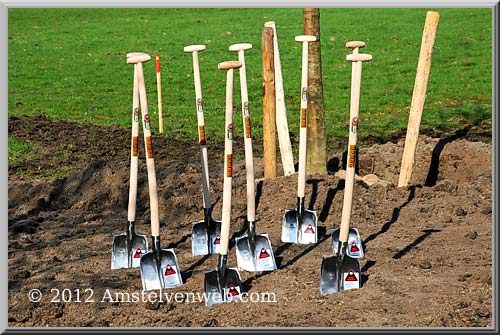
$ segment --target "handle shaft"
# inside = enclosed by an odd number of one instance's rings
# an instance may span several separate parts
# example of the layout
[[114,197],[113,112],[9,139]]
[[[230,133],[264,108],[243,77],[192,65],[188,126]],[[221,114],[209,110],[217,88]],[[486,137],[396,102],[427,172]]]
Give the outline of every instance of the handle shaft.
[[225,149],[224,164],[225,168],[224,173],[223,203],[222,214],[221,236],[220,247],[219,251],[221,255],[227,255],[228,251],[230,227],[231,215],[232,187],[232,175],[233,169],[232,146],[233,130],[232,117],[233,109],[232,111],[233,97],[232,98],[233,90],[233,69],[227,70],[226,94],[225,131]]
[[150,199],[151,223],[151,233],[153,237],[159,237],[159,214],[156,177],[152,143],[148,109],[147,97],[142,63],[137,63],[137,72],[139,91],[139,97],[142,115],[146,158]]
[[302,62],[301,85],[301,112],[300,131],[299,154],[298,188],[298,197],[303,199],[305,192],[306,162],[307,140],[307,110],[308,68],[308,42],[303,42],[302,55]]
[[251,124],[248,97],[248,93],[246,72],[244,50],[240,50],[238,53],[239,60],[242,64],[239,70],[241,91],[242,107],[242,112],[244,135],[245,159],[247,190],[247,219],[250,223],[255,221],[255,184],[254,167],[253,152],[251,132]]
[[342,213],[339,241],[346,243],[348,238],[349,228],[351,216],[352,208],[353,193],[355,174],[356,157],[358,118],[359,113],[360,91],[362,68],[362,61],[352,62],[351,92],[349,130],[348,153],[348,160],[346,170],[344,196],[344,203]]
[[136,218],[136,207],[137,191],[138,169],[138,146],[139,124],[139,112],[140,108],[139,103],[139,91],[136,65],[134,65],[134,73],[133,94],[132,121],[131,144],[131,152],[130,175],[129,201],[128,206],[128,221],[134,222]]
[[156,54],[156,69],[157,85],[158,105],[159,126],[159,133],[163,133],[163,125],[162,104],[162,94],[161,83],[160,62],[160,56]]
[[195,89],[197,117],[198,127],[198,132],[200,147],[200,152],[201,172],[202,178],[203,200],[203,204],[204,208],[210,208],[211,206],[209,176],[208,157],[206,144],[204,115],[202,94],[201,79],[199,67],[199,62],[198,51],[192,51],[193,63],[193,68]]

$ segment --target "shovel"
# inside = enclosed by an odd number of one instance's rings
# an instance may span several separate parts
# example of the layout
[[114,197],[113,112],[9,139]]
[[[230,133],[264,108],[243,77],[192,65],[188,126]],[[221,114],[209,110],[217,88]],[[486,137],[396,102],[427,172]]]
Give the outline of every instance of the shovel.
[[255,216],[256,212],[255,199],[255,181],[252,142],[250,117],[244,51],[252,48],[252,44],[244,43],[231,45],[228,50],[238,52],[238,60],[243,65],[239,68],[242,106],[242,113],[244,134],[247,194],[247,230],[244,235],[236,238],[236,252],[238,268],[247,271],[272,271],[276,269],[276,265],[270,240],[267,234],[256,234]]
[[[353,53],[347,56],[346,59],[352,62],[352,79],[350,113],[350,120],[348,158],[348,165],[346,169],[344,200],[340,229],[332,234],[333,246],[335,248],[333,256],[329,256],[323,257],[320,279],[320,293],[323,295],[345,290],[361,288],[360,267],[359,259],[364,254],[357,230],[351,233],[349,227],[352,208],[352,202],[354,183],[358,121],[361,77],[362,69],[362,62],[371,60],[372,56],[368,54],[359,54],[356,46],[354,49]],[[362,42],[350,42],[346,45],[358,45],[359,48]],[[357,244],[353,251],[353,242]]]
[[179,266],[173,249],[161,249],[159,229],[159,216],[157,190],[155,168],[148,111],[146,91],[142,63],[150,60],[152,58],[147,54],[143,54],[126,59],[128,64],[135,64],[136,69],[142,115],[148,177],[148,182],[150,198],[151,218],[152,250],[142,256],[140,260],[140,267],[143,289],[145,291],[157,289],[176,287],[183,284]]
[[233,92],[233,81],[234,69],[241,67],[241,62],[235,61],[229,61],[218,64],[218,68],[222,70],[227,70],[226,93],[225,130],[225,141],[224,164],[225,168],[224,175],[223,202],[222,215],[221,238],[218,263],[217,269],[209,270],[205,272],[205,276],[204,285],[206,297],[206,305],[210,306],[214,304],[236,300],[240,298],[243,290],[240,276],[236,267],[227,267],[227,259],[229,240],[231,213],[232,182],[233,162],[232,150],[233,130],[232,116]]
[[[358,107],[356,111],[351,112],[349,128],[350,139],[348,157],[349,157],[348,168],[350,173],[349,178],[354,179],[355,169],[356,151],[358,127],[359,96],[357,102]],[[364,251],[358,229],[350,226],[347,239],[346,253],[349,257],[356,258],[360,258],[364,257]],[[336,255],[339,248],[339,238],[340,228],[334,228],[331,233],[332,239],[332,245],[333,255]],[[346,44],[346,47],[352,49],[352,55],[359,55],[359,48],[365,47],[365,43],[361,41],[351,41]],[[346,206],[352,207],[352,191],[349,199],[345,200]],[[356,62],[353,62],[353,74],[355,70]],[[358,69],[362,69],[360,65]],[[351,94],[359,94],[354,92]],[[349,187],[353,187],[354,183]],[[347,209],[350,214],[350,209]],[[346,177],[347,175],[347,169],[346,171]]]
[[[138,146],[139,124],[139,95],[136,70],[134,65],[133,105],[132,122],[131,155],[130,174],[129,204],[128,205],[128,214],[127,231],[123,234],[115,234],[113,239],[112,254],[111,269],[128,268],[132,268],[139,267],[141,256],[148,251],[148,245],[146,235],[138,234],[135,233],[136,208],[137,188],[138,162]],[[140,55],[139,53],[131,53],[126,56],[128,57]]]
[[282,228],[281,241],[287,243],[295,243],[308,244],[317,242],[317,216],[315,211],[305,209],[304,203],[305,187],[306,165],[307,133],[307,110],[308,66],[308,42],[316,41],[316,37],[307,35],[295,36],[295,40],[303,43],[302,55],[301,102],[300,134],[299,155],[298,190],[297,208],[286,208],[282,223]]
[[200,148],[201,172],[203,195],[204,219],[192,223],[192,255],[194,256],[218,253],[220,242],[221,221],[212,219],[212,211],[210,195],[209,178],[208,159],[206,142],[203,104],[200,73],[199,68],[198,52],[202,51],[206,49],[206,45],[192,45],[184,47],[184,52],[192,52],[196,102],[198,129]]

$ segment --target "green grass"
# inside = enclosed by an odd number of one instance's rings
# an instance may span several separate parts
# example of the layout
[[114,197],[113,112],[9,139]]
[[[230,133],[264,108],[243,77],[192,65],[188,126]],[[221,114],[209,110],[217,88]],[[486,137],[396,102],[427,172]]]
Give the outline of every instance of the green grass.
[[8,157],[9,165],[18,163],[27,159],[29,155],[33,148],[31,144],[19,140],[14,138],[8,138]]
[[[225,73],[216,69],[219,62],[237,58],[228,49],[229,44],[247,42],[254,44],[246,56],[249,96],[255,136],[262,136],[261,33],[264,21],[275,20],[277,25],[290,130],[297,133],[299,121],[300,64],[301,48],[293,37],[302,33],[302,9],[9,9],[9,115],[43,114],[53,118],[104,125],[130,126],[132,82],[132,66],[125,63],[126,52],[137,51],[161,54],[165,130],[182,138],[197,137],[191,55],[183,52],[183,47],[190,44],[207,44],[207,51],[200,54],[201,70],[208,139],[222,141],[225,91]],[[321,10],[321,39],[327,136],[332,137],[348,137],[344,124],[349,114],[350,77],[351,66],[344,58],[349,51],[344,46],[348,40],[364,40],[368,45],[362,52],[373,54],[373,62],[364,64],[360,116],[362,123],[362,134],[385,135],[406,127],[425,16],[427,9],[325,9]],[[467,124],[492,118],[492,11],[488,9],[442,9],[437,9],[441,15],[435,46],[422,127],[446,131],[461,128]],[[149,107],[154,129],[157,125],[156,78],[153,60],[145,65]],[[239,101],[239,78],[235,76],[235,125],[241,125]],[[241,135],[242,127],[236,126],[235,133]]]

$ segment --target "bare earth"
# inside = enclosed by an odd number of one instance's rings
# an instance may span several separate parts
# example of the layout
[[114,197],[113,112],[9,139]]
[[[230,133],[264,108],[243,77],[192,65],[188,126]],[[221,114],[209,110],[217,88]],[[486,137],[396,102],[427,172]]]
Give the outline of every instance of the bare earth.
[[[259,181],[257,188],[257,231],[269,234],[280,269],[271,273],[240,273],[248,292],[275,292],[277,303],[229,303],[208,308],[202,303],[152,303],[100,302],[106,289],[116,292],[141,292],[140,270],[110,270],[112,235],[125,232],[129,171],[129,134],[127,130],[49,121],[39,117],[9,118],[9,135],[20,139],[37,141],[35,152],[39,155],[28,162],[9,167],[9,327],[77,326],[108,327],[260,327],[492,327],[492,160],[491,145],[480,142],[470,142],[458,136],[443,138],[420,137],[412,183],[408,188],[396,188],[403,145],[403,140],[362,147],[359,152],[359,177],[375,174],[380,180],[371,186],[360,180],[355,184],[352,221],[361,233],[367,256],[361,261],[364,286],[360,289],[324,296],[319,295],[319,279],[322,256],[331,253],[329,230],[340,223],[343,197],[342,162],[342,151],[331,152],[329,166],[331,175],[309,175],[306,187],[306,205],[315,210],[319,218],[319,243],[310,246],[282,244],[280,240],[281,222],[285,208],[296,206],[296,176]],[[216,267],[216,257],[191,257],[191,222],[203,218],[198,147],[194,141],[180,141],[154,136],[156,166],[159,188],[162,245],[175,248],[186,285],[168,292],[203,292],[203,271]],[[244,161],[236,164],[233,184],[232,237],[243,231],[246,208]],[[222,146],[218,144],[210,148],[209,154],[214,217],[220,217],[222,201]],[[145,163],[140,163],[137,231],[149,234],[149,201]],[[83,290],[94,289],[94,303],[51,303],[54,289],[81,289],[82,301],[90,295]],[[52,182],[40,178],[41,173],[65,165],[71,176]],[[28,292],[36,287],[45,295],[39,303],[28,301]],[[257,178],[263,178],[262,160],[256,159]],[[242,138],[235,143],[237,157],[242,157]],[[228,263],[236,266],[235,250],[231,248]]]

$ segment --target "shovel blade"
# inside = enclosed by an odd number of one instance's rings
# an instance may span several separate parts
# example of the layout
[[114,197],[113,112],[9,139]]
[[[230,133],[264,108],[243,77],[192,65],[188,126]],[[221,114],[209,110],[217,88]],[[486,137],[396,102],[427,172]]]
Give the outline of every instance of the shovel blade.
[[197,221],[192,223],[192,255],[195,256],[211,254],[219,253],[220,236],[221,228],[221,221],[211,219],[209,222],[208,227],[204,220]]
[[145,235],[133,235],[131,242],[130,249],[130,254],[129,254],[127,234],[118,234],[114,236],[112,250],[111,269],[130,268],[134,268],[139,267],[141,258],[148,250],[148,246],[147,239]]
[[177,259],[173,250],[171,249],[161,249],[159,252],[159,262],[154,252],[149,252],[142,257],[140,263],[140,268],[143,287],[143,291],[156,290],[166,288],[172,288],[178,286],[183,285],[182,277],[180,271]]
[[[348,257],[355,258],[360,258],[364,257],[364,248],[363,248],[359,232],[357,228],[351,227],[350,226],[348,236],[348,242],[346,252]],[[339,244],[339,238],[340,228],[336,228],[332,230],[332,244],[333,254],[336,255],[338,250]]]
[[282,226],[281,241],[285,243],[296,243],[298,240],[299,231],[298,214],[296,208],[289,208],[285,209],[285,213],[283,217]]
[[215,304],[237,300],[241,298],[243,291],[241,280],[238,270],[233,267],[225,268],[225,273],[224,278],[221,278],[219,271],[215,269],[211,270],[205,272],[205,280],[204,282],[206,299],[205,302],[207,306],[211,306]]
[[249,236],[244,236],[236,238],[236,252],[238,267],[240,269],[251,272],[256,271],[272,271],[276,270],[276,264],[272,247],[268,234],[256,234],[255,245],[252,249]]
[[220,220],[216,220],[210,219],[209,228],[209,236],[210,240],[209,249],[210,254],[219,254],[220,250],[221,231],[221,227],[222,223]]
[[329,294],[344,290],[361,288],[360,267],[359,261],[346,255],[342,261],[336,256],[324,257],[322,262],[320,280],[320,291],[321,295]]
[[203,220],[192,222],[192,256],[207,255],[209,252],[209,239],[208,228],[206,224]]
[[317,216],[315,211],[308,210],[306,209],[302,215],[302,219],[300,223],[300,231],[299,238],[298,242],[302,244],[309,244],[317,242]]

